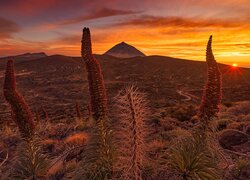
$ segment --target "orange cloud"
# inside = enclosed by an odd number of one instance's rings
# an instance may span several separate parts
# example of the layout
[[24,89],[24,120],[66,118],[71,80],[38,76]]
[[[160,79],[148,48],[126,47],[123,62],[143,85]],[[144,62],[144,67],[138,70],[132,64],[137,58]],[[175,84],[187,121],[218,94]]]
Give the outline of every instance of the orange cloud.
[[118,23],[117,25],[125,25],[136,26],[157,27],[172,27],[191,28],[236,28],[247,24],[247,22],[233,21],[214,19],[185,18],[183,17],[159,17],[153,16],[145,15],[135,19],[132,19]]

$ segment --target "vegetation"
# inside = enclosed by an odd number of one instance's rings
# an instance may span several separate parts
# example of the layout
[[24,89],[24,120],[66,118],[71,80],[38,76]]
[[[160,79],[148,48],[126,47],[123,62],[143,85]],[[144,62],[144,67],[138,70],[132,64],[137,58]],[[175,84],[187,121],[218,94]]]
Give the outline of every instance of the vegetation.
[[209,150],[202,136],[194,136],[196,137],[186,138],[180,141],[172,148],[170,150],[168,158],[166,161],[169,161],[169,166],[180,173],[184,180],[193,179],[209,179],[211,180],[218,179],[218,168],[215,160],[213,154]]
[[42,154],[39,146],[34,138],[35,134],[35,127],[31,112],[29,107],[22,96],[17,92],[16,87],[16,80],[14,72],[14,68],[13,61],[9,60],[7,63],[4,85],[4,94],[6,101],[8,101],[11,106],[12,113],[12,117],[18,127],[20,132],[23,139],[23,142],[19,148],[19,152],[16,157],[13,171],[9,173],[13,179],[36,179],[41,176],[44,176],[46,171],[47,163],[45,158]]
[[7,63],[5,75],[4,88],[3,90],[6,101],[11,105],[12,117],[15,122],[19,128],[21,135],[25,140],[31,140],[34,134],[34,127],[35,129],[34,122],[32,116],[32,114],[29,107],[22,96],[17,92],[16,87],[16,77],[15,79],[13,60],[9,60]]
[[82,57],[85,62],[88,73],[88,77],[89,89],[91,100],[91,109],[93,113],[93,117],[96,121],[94,129],[92,133],[91,143],[88,144],[87,151],[85,158],[86,161],[83,164],[78,174],[78,178],[95,179],[110,179],[112,176],[112,163],[113,161],[111,145],[111,132],[109,128],[109,120],[107,116],[107,103],[106,92],[100,66],[98,62],[92,54],[91,40],[89,28],[83,28],[82,45]]
[[[249,144],[243,144],[236,133],[240,134],[244,139],[244,143],[249,143],[249,102],[233,103],[224,103],[226,107],[220,108],[222,95],[221,88],[221,74],[212,52],[212,35],[209,39],[206,53],[207,69],[207,81],[203,91],[202,100],[197,114],[196,104],[192,102],[188,103],[167,103],[167,112],[165,106],[158,106],[156,110],[153,103],[148,101],[146,94],[141,92],[135,85],[127,86],[119,91],[118,95],[110,101],[112,108],[108,108],[108,102],[101,67],[92,53],[91,37],[89,28],[84,28],[82,38],[82,58],[87,71],[90,104],[81,108],[77,100],[73,99],[74,118],[78,120],[62,119],[52,122],[53,116],[42,105],[41,112],[41,118],[36,106],[35,111],[36,124],[33,118],[31,110],[21,94],[17,90],[13,60],[9,60],[7,63],[3,89],[5,99],[10,106],[13,121],[6,121],[1,129],[0,136],[1,140],[0,145],[0,179],[31,179],[35,180],[44,179],[80,179],[100,180],[117,179],[132,180],[155,179],[181,179],[185,180],[198,179],[217,179],[244,178],[249,165],[247,152],[246,148]],[[224,149],[221,144],[226,146],[230,145],[230,148]],[[166,113],[162,117],[162,110]],[[18,128],[20,135],[16,133]]]
[[199,112],[198,114],[200,118],[207,121],[217,116],[217,114],[219,111],[219,107],[221,103],[222,96],[222,92],[221,85],[222,87],[221,73],[214,57],[212,50],[212,36],[210,36],[207,46],[206,56],[207,68],[207,80],[203,93],[202,100],[200,105]]
[[171,107],[167,109],[168,115],[169,113],[171,117],[174,118],[178,119],[180,121],[190,121],[192,117],[196,114],[197,111],[196,106],[195,106],[192,104],[178,104],[176,105]]
[[144,94],[140,92],[137,88],[133,86],[129,86],[119,92],[115,99],[116,104],[114,108],[116,109],[116,121],[114,125],[116,150],[117,148],[119,156],[118,154],[117,160],[114,167],[119,174],[117,178],[127,180],[133,179],[138,180],[142,180],[142,169],[145,162],[146,157],[145,156],[147,149],[145,139],[146,141],[146,135],[149,133],[150,129],[147,124],[148,117],[149,111],[146,98]]

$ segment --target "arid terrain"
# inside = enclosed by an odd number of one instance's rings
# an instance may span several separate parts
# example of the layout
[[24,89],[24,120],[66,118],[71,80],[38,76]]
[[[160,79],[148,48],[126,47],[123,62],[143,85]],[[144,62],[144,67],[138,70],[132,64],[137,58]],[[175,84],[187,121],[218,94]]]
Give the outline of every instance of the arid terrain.
[[[107,92],[110,117],[114,123],[113,127],[115,132],[117,119],[116,108],[117,99],[114,99],[120,90],[131,84],[138,87],[147,97],[150,115],[147,122],[150,127],[150,134],[147,138],[147,154],[152,161],[143,167],[143,179],[172,180],[186,179],[184,175],[187,170],[180,170],[182,166],[178,165],[179,158],[170,160],[166,153],[177,155],[182,152],[183,148],[187,148],[187,154],[181,154],[185,157],[195,159],[197,155],[191,153],[198,151],[206,161],[206,154],[212,152],[217,155],[211,159],[222,163],[217,166],[222,170],[218,171],[208,170],[212,177],[223,176],[223,179],[231,180],[237,178],[243,180],[249,177],[249,171],[250,143],[249,139],[250,127],[249,123],[250,87],[250,69],[218,64],[223,76],[223,96],[219,116],[213,123],[216,130],[216,141],[212,140],[208,146],[196,141],[195,137],[198,120],[196,115],[200,102],[207,75],[207,66],[205,62],[192,61],[160,56],[151,56],[127,58],[118,58],[106,55],[95,55],[101,67]],[[50,180],[74,179],[76,172],[84,173],[86,167],[81,162],[88,152],[89,140],[96,125],[93,125],[88,108],[90,101],[88,86],[87,73],[84,61],[79,57],[70,57],[59,55],[47,56],[43,54],[37,54],[44,56],[38,58],[28,54],[28,58],[18,57],[13,57],[15,66],[16,79],[18,91],[22,94],[30,107],[36,124],[36,134],[39,138],[42,151],[51,161],[46,164],[48,171],[45,176]],[[2,125],[0,150],[0,166],[3,174],[2,178],[13,170],[19,170],[13,164],[12,160],[16,157],[20,157],[21,141],[16,125],[12,119],[10,106],[5,100],[1,91],[0,102],[0,121]],[[8,58],[1,58],[0,63],[0,83],[3,84],[6,65]],[[162,162],[175,164],[169,165],[163,165],[166,169],[155,168]],[[213,164],[206,164],[204,172],[210,167],[215,168]],[[202,167],[202,162],[198,161],[194,166]],[[176,169],[167,169],[176,165]],[[215,147],[213,142],[220,142]],[[38,159],[39,166],[43,163]],[[123,137],[127,139],[127,134]]]
[[[132,83],[137,85],[142,91],[146,92],[151,102],[152,108],[167,107],[178,102],[186,101],[199,104],[206,76],[206,63],[204,62],[182,60],[168,57],[158,56],[137,57],[124,59],[103,55],[95,55],[101,65],[109,99],[110,101],[118,92],[124,86]],[[27,60],[25,59],[17,59],[15,62],[17,77],[18,88],[22,93],[34,112],[41,109],[41,105],[47,110],[52,119],[59,119],[63,117],[75,117],[75,101],[79,101],[81,108],[85,111],[89,101],[87,77],[84,61],[79,57],[70,57],[58,55],[54,55],[36,59]],[[223,102],[233,102],[246,100],[250,100],[250,84],[250,69],[244,68],[234,68],[230,66],[221,64],[220,68],[223,74]],[[8,105],[4,101],[2,94],[0,101],[1,106],[0,115],[0,119],[10,118]],[[3,84],[3,79],[6,60],[0,60],[0,83]],[[191,95],[191,99],[186,97],[187,94]]]

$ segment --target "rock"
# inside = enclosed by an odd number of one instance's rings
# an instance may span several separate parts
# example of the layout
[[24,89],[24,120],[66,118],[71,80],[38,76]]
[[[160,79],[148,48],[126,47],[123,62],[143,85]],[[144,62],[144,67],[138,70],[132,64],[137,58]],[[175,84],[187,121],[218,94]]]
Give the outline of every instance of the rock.
[[235,146],[240,145],[245,143],[248,142],[248,135],[240,131],[231,129],[228,129],[224,130],[220,133],[219,138],[219,142],[222,147],[226,149],[232,150],[234,145]]
[[250,125],[248,125],[245,130],[246,134],[250,135]]
[[249,154],[250,152],[250,141],[247,142],[239,145],[234,146],[233,149],[234,150],[241,153],[245,154]]

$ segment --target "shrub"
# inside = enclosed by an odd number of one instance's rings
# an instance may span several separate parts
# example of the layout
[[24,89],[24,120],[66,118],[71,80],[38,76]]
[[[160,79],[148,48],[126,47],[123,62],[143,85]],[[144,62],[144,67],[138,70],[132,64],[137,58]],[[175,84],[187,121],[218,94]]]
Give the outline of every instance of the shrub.
[[179,104],[172,107],[170,107],[167,109],[168,115],[169,113],[171,117],[174,118],[178,119],[178,120],[183,122],[184,121],[190,121],[192,117],[196,114],[197,110],[195,106],[191,104]]
[[183,179],[187,180],[190,179],[209,179],[211,180],[218,179],[217,166],[213,155],[208,149],[205,143],[204,144],[204,139],[200,136],[194,136],[196,137],[187,138],[183,139],[177,143],[170,150],[168,158],[169,164],[168,164],[172,169],[177,171],[181,174],[182,174]]
[[228,119],[219,119],[216,123],[216,129],[220,131],[227,128],[228,126],[232,121]]
[[239,115],[246,115],[250,114],[250,101],[241,101],[243,102],[238,102],[232,107],[228,109],[228,113],[238,116]]
[[43,155],[39,144],[34,141],[26,142],[24,141],[21,145],[18,152],[15,160],[13,169],[11,173],[11,177],[14,179],[35,179],[44,178],[46,173],[48,169],[49,163],[45,156],[46,155]]

